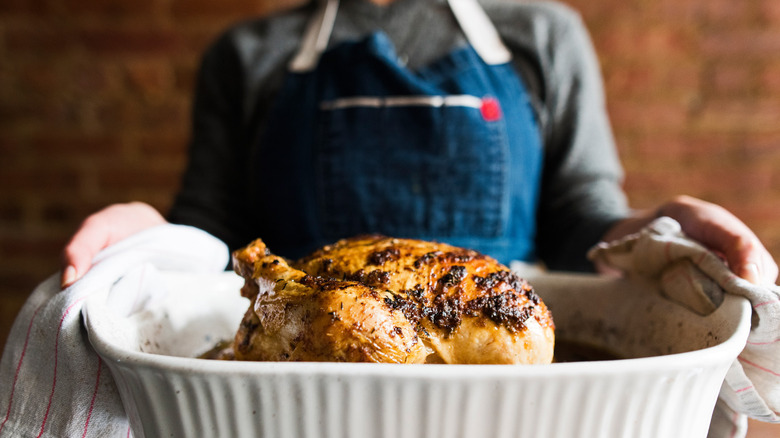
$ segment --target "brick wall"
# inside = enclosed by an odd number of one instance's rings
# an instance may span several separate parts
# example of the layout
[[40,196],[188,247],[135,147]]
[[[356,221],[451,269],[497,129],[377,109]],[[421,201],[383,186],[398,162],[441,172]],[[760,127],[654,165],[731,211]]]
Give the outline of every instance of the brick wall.
[[[107,203],[142,199],[165,211],[178,184],[178,176],[184,164],[194,70],[203,47],[227,24],[248,16],[266,13],[302,0],[253,1],[221,0],[3,0],[0,4],[0,215],[0,343],[5,340],[11,321],[33,286],[58,269],[59,251],[82,218]],[[677,193],[688,193],[724,205],[748,222],[776,256],[780,254],[780,107],[780,3],[776,0],[567,0],[582,13],[601,59],[611,116],[627,175],[626,188],[635,207],[651,207]]]
[[88,214],[108,204],[133,200],[145,200],[165,212],[178,185],[185,158],[193,83],[198,60],[206,45],[227,25],[244,17],[270,12],[295,1],[186,0],[3,0],[0,4],[0,152],[0,316],[0,345],[4,344],[12,319],[34,286],[59,268],[59,252],[80,221]]
[[626,188],[634,204],[645,208],[675,193],[686,192],[721,204],[736,213],[752,227],[775,255],[780,255],[780,139],[780,3],[775,0],[635,0],[626,2],[569,0],[582,14],[591,32],[602,63],[610,111],[621,154],[628,174]]

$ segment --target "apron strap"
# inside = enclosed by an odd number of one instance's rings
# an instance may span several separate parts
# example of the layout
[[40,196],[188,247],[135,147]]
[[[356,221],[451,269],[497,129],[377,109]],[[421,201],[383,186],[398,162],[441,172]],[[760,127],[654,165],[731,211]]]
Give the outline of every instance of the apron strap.
[[309,21],[299,50],[295,56],[291,61],[288,67],[291,72],[302,73],[313,70],[316,66],[319,60],[321,54],[326,48],[331,34],[339,4],[339,0],[318,0],[318,9]]
[[[511,53],[503,43],[497,31],[487,15],[476,0],[448,0],[448,3],[466,38],[485,63],[489,65],[495,65],[507,63],[511,60]],[[339,0],[319,0],[318,8],[308,24],[299,50],[288,66],[290,71],[298,73],[308,72],[315,68],[323,51],[327,48],[328,42],[334,25],[339,4]]]
[[449,5],[468,41],[486,64],[491,65],[505,64],[511,60],[511,53],[503,43],[495,27],[483,9],[476,0],[448,0]]
[[[485,63],[489,65],[505,64],[512,59],[512,53],[507,49],[498,32],[488,16],[476,0],[446,0],[466,38]],[[290,63],[288,68],[295,73],[303,73],[314,70],[328,44],[339,6],[339,0],[318,0],[318,7],[308,24],[300,47]]]

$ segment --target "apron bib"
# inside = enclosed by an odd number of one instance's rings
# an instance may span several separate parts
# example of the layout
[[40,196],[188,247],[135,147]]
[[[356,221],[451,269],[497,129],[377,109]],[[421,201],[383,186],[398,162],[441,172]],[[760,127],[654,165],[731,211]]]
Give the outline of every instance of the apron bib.
[[381,32],[325,50],[339,2],[329,0],[313,18],[298,54],[294,59],[262,139],[256,167],[257,187],[264,212],[262,236],[277,252],[293,257],[340,238],[369,233],[437,240],[482,251],[507,263],[511,259],[529,260],[533,258],[537,198],[542,156],[538,130],[524,87],[509,62],[509,55],[489,21],[474,0],[451,0],[451,5],[470,44],[453,52],[426,67],[412,72],[403,65],[389,39]]

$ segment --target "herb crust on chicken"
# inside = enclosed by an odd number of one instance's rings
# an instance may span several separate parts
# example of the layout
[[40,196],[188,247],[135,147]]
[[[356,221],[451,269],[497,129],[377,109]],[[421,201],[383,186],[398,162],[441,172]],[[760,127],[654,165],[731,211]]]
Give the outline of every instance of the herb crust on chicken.
[[232,349],[236,359],[270,361],[337,361],[405,363],[518,364],[550,363],[553,357],[554,325],[550,312],[529,284],[496,260],[475,251],[435,242],[372,235],[340,240],[294,262],[272,254],[260,239],[233,253],[234,270],[246,280],[240,293],[252,301],[234,338]]

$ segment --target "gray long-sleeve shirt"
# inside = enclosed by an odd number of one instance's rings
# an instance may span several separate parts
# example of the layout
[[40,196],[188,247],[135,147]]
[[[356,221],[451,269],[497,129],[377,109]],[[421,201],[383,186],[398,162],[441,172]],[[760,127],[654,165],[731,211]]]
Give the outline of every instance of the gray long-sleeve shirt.
[[[622,175],[605,107],[600,71],[590,39],[579,16],[564,5],[551,2],[521,2],[509,0],[480,1],[513,56],[513,64],[528,89],[541,132],[545,154],[538,215],[537,249],[540,259],[552,269],[585,270],[591,268],[585,257],[586,250],[598,241],[615,221],[626,216],[628,209],[620,184]],[[205,53],[197,85],[189,166],[169,217],[171,221],[197,226],[224,240],[232,250],[260,236],[252,227],[253,214],[279,214],[270,206],[263,206],[262,199],[249,199],[251,182],[247,168],[290,61],[299,46],[314,5],[308,5],[276,15],[240,23],[227,30]],[[342,0],[330,40],[331,45],[381,29],[387,34],[410,68],[421,67],[467,42],[445,0],[397,0],[385,8],[364,0]]]

